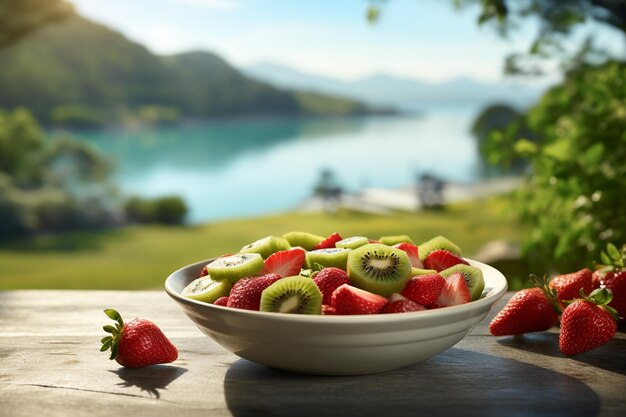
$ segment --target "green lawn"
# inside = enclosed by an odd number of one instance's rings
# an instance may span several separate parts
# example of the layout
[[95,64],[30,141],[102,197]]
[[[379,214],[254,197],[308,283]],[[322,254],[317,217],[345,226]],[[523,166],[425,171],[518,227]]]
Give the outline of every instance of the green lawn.
[[267,235],[284,233],[293,230],[301,230],[326,235],[336,231],[345,237],[358,234],[376,238],[382,235],[409,234],[418,243],[441,233],[460,245],[466,256],[471,256],[479,248],[490,240],[503,238],[515,241],[521,240],[525,231],[505,209],[505,200],[499,198],[454,205],[442,212],[404,213],[377,215],[347,212],[331,215],[319,213],[289,213],[251,219],[232,220],[192,227],[169,227],[157,226],[131,227],[114,231],[95,233],[75,233],[59,236],[42,236],[29,241],[13,242],[0,246],[0,289],[53,288],[78,289],[135,289],[160,288],[170,272],[187,264],[229,252],[235,252],[245,244]]

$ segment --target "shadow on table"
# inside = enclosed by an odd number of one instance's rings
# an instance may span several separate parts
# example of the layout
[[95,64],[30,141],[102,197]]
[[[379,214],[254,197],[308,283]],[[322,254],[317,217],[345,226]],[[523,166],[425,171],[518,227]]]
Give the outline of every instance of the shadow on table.
[[[614,338],[605,345],[587,352],[570,357],[570,359],[585,363],[592,366],[623,375],[626,375],[626,356],[622,353],[626,351],[626,340]],[[559,349],[559,334],[543,332],[524,335],[520,337],[511,337],[498,339],[498,343],[502,345],[534,353],[555,357],[567,357]]]
[[150,396],[154,396],[158,400],[160,397],[159,390],[165,390],[169,384],[187,372],[187,368],[165,365],[156,365],[140,369],[135,369],[121,368],[111,372],[117,374],[122,381],[118,385],[124,387],[137,387],[144,391],[148,392]]
[[539,367],[509,359],[453,348],[427,361],[393,371],[373,375],[348,377],[314,377],[278,371],[244,360],[238,360],[227,371],[224,384],[225,397],[228,408],[235,417],[254,416],[339,416],[344,415],[373,416],[388,415],[396,417],[422,415],[505,416],[596,416],[600,407],[600,399],[587,385],[569,376]]

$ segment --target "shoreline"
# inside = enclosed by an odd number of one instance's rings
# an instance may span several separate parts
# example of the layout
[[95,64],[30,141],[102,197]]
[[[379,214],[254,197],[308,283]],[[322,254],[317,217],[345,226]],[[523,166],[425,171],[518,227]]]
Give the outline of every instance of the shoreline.
[[[386,214],[394,211],[415,212],[423,208],[416,191],[416,186],[396,189],[380,188],[366,188],[354,193],[345,193],[341,195],[339,202],[335,205],[334,209],[344,208],[350,210],[375,214]],[[523,182],[523,176],[488,179],[470,183],[446,182],[442,193],[444,204],[475,200],[509,192],[519,188]],[[322,197],[312,196],[295,207],[295,211],[306,212],[328,211],[328,204]]]

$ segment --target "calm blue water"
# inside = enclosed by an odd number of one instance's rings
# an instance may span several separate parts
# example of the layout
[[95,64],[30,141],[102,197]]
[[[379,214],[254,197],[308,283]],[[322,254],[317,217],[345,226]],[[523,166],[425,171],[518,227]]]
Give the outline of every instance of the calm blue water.
[[481,167],[475,142],[468,132],[477,109],[464,108],[442,108],[416,116],[386,117],[379,116],[343,119],[273,120],[233,120],[135,131],[113,130],[76,133],[82,138],[92,143],[116,162],[115,180],[124,191],[145,196],[172,194],[181,195],[190,207],[189,222],[258,215],[290,209],[309,196],[323,169],[331,169],[344,188],[353,192],[363,187],[402,187],[412,185],[418,173],[429,172],[448,180],[469,182],[480,178]]

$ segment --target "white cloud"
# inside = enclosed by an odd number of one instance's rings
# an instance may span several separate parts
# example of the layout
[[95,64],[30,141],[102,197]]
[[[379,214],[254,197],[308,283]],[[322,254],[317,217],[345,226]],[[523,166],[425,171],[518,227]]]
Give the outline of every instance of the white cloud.
[[237,0],[168,0],[172,3],[176,3],[198,8],[226,9],[234,9],[239,7],[239,4]]

